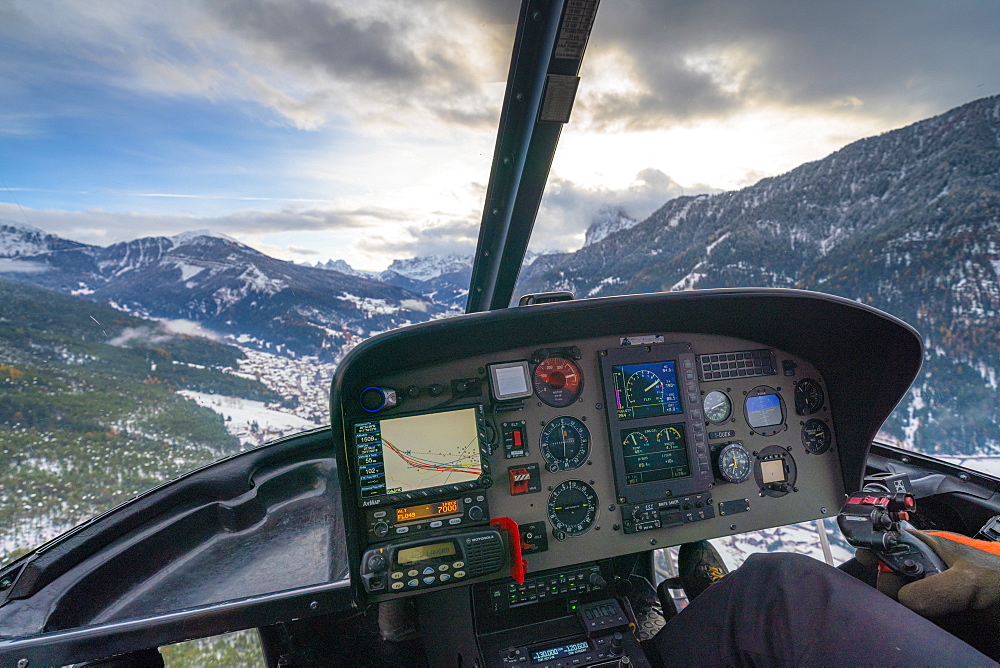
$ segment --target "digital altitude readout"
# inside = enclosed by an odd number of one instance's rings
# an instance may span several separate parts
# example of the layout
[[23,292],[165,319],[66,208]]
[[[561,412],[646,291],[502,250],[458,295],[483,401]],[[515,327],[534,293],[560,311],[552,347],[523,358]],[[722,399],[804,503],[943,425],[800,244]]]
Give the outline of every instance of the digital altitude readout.
[[396,522],[401,523],[425,519],[435,517],[444,517],[462,513],[462,502],[458,499],[454,499],[446,501],[402,508],[396,508]]
[[626,429],[620,432],[626,478],[626,483],[630,485],[686,477],[691,473],[683,423]]
[[661,362],[619,366],[612,367],[612,371],[618,420],[625,420],[682,413],[682,409],[679,395],[674,360]]

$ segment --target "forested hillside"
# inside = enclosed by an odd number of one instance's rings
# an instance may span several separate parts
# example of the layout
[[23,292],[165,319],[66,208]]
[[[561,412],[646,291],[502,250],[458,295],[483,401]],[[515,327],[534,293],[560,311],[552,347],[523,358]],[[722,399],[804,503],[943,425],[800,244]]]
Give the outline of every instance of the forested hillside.
[[206,339],[168,333],[156,322],[130,316],[111,307],[33,287],[0,281],[0,561],[172,477],[239,450],[239,441],[227,433],[221,416],[178,395],[177,390],[186,389],[273,402],[281,398],[262,383],[221,371],[235,368],[242,353],[236,348]]
[[[546,290],[571,290],[579,297],[671,290],[753,286],[814,289],[862,301],[902,318],[920,331],[927,347],[924,368],[904,402],[887,423],[886,431],[910,447],[936,454],[1000,453],[1000,165],[1000,96],[976,101],[914,125],[853,143],[826,158],[736,192],[673,199],[641,223],[573,253],[539,257],[523,274],[518,293]],[[835,327],[837,323],[817,323],[817,327]]]

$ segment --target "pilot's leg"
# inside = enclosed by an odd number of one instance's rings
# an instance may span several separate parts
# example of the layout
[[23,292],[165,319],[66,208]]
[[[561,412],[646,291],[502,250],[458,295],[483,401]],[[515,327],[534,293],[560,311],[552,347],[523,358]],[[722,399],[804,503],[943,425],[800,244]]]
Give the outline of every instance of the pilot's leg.
[[936,625],[850,575],[807,556],[795,554],[753,554],[741,567],[704,591],[660,631],[652,642],[663,665],[996,665],[989,658]]

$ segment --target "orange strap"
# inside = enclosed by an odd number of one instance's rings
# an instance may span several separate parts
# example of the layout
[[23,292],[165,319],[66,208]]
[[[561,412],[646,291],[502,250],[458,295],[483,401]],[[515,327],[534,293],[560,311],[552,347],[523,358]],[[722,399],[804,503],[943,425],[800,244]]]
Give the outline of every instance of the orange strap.
[[927,534],[961,543],[984,551],[993,554],[1000,556],[1000,542],[988,541],[976,539],[963,535],[954,533],[937,531],[925,531]]

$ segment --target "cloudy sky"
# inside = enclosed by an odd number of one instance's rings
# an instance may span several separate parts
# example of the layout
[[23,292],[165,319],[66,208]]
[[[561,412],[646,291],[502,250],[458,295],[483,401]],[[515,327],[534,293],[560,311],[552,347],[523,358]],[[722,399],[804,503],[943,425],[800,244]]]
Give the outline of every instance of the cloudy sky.
[[[98,1],[0,0],[0,218],[26,223],[75,240],[102,245],[141,236],[205,229],[228,234],[272,255],[301,262],[343,258],[358,268],[382,269],[396,257],[474,251],[517,13],[517,3],[504,0],[337,1],[331,0],[106,0]],[[532,245],[537,249],[572,249],[581,245],[585,229],[604,206],[619,206],[639,218],[678,194],[738,188],[823,156],[857,139],[901,126],[1000,91],[1000,3],[993,1],[884,0],[868,2],[604,0],[588,49],[577,103],[562,138]]]

